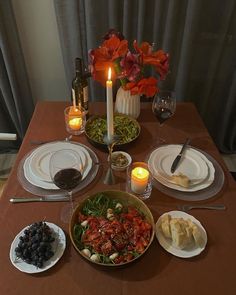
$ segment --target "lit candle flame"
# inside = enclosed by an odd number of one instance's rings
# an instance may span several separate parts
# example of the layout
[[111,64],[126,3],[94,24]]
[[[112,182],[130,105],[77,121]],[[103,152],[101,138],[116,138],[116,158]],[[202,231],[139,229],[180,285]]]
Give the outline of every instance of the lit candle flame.
[[109,67],[108,72],[108,79],[110,82],[111,78],[111,67]]

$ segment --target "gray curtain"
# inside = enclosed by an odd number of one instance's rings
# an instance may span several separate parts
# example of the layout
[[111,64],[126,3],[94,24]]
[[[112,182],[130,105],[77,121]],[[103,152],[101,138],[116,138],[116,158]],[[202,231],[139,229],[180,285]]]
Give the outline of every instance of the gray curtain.
[[6,142],[0,141],[0,148],[5,147],[18,147],[25,133],[34,108],[30,89],[22,52],[19,40],[14,16],[11,4],[11,1],[0,1],[0,107],[1,105],[0,114],[0,132],[7,133],[17,133],[18,137],[18,142]]
[[[78,56],[82,57],[86,66],[88,62],[88,49],[99,46],[102,37],[111,27],[121,31],[130,42],[134,39],[141,41],[155,42],[158,48],[162,48],[170,54],[170,67],[171,73],[162,86],[171,89],[175,89],[178,101],[190,101],[195,104],[209,131],[221,152],[236,152],[236,60],[235,56],[236,48],[236,0],[230,0],[147,0],[54,0],[57,19],[69,91],[74,71],[73,68],[74,58]],[[95,100],[104,97],[104,89],[90,78],[90,99]]]

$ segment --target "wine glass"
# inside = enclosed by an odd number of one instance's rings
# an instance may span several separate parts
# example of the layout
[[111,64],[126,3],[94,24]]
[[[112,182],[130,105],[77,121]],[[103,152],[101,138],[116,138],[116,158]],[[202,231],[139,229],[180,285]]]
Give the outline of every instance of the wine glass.
[[175,112],[176,108],[176,102],[175,93],[172,91],[161,91],[154,97],[152,105],[152,110],[154,114],[159,122],[160,126],[159,133],[158,145],[159,144],[165,143],[165,141],[160,135],[161,128],[166,120],[173,116]]
[[70,201],[69,205],[64,207],[61,213],[61,220],[66,223],[68,223],[71,216],[74,208],[72,194],[73,189],[75,189],[82,180],[83,172],[83,164],[81,158],[79,154],[73,150],[67,149],[62,149],[64,150],[59,150],[53,153],[50,159],[49,166],[51,179],[57,187],[68,192],[69,200]]

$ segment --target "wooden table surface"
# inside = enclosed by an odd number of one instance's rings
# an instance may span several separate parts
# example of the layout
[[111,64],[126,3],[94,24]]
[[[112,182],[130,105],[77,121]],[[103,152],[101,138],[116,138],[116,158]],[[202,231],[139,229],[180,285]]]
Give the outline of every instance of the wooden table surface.
[[[0,201],[0,295],[27,294],[41,295],[64,294],[88,295],[99,294],[166,294],[236,294],[235,266],[236,262],[236,236],[235,232],[236,224],[236,184],[223,162],[217,149],[198,114],[194,105],[190,103],[178,103],[176,113],[162,128],[161,133],[168,144],[176,144],[183,143],[187,136],[191,138],[191,145],[206,152],[219,163],[225,173],[225,181],[222,190],[214,197],[200,203],[224,203],[228,209],[224,211],[206,210],[194,210],[189,213],[197,218],[204,226],[208,235],[208,241],[205,251],[198,256],[187,259],[182,259],[174,256],[165,251],[155,238],[147,253],[141,259],[127,267],[111,271],[97,268],[81,258],[73,248],[68,236],[68,225],[62,223],[60,219],[60,212],[65,203],[39,203],[11,204],[9,200],[11,196],[23,197],[32,195],[23,189],[17,178],[17,170],[21,159],[35,147],[29,142],[34,139],[41,140],[62,140],[68,135],[65,129],[63,109],[67,106],[67,102],[41,102],[37,105],[11,174]],[[58,263],[53,267],[45,272],[32,275],[20,272],[11,263],[9,257],[10,246],[17,233],[26,226],[36,221],[45,220],[54,223],[63,228],[67,236],[67,246],[64,254]],[[125,150],[132,155],[133,161],[143,161],[156,146],[155,142],[159,132],[158,124],[151,111],[151,103],[143,103],[140,116],[138,120],[141,126],[141,133],[137,141]],[[176,209],[177,204],[184,203],[159,191],[154,187],[150,199],[145,202],[153,214],[155,221],[165,212]],[[104,172],[101,167],[97,176],[91,184],[75,196],[78,201],[87,195],[98,191],[116,189],[125,189],[126,172],[121,172],[117,174],[118,183],[112,186],[103,185]],[[83,143],[92,148],[101,162],[106,162],[107,153],[97,149],[88,143],[84,134],[73,138],[74,141]],[[105,103],[93,103],[90,107],[90,114],[105,114]]]

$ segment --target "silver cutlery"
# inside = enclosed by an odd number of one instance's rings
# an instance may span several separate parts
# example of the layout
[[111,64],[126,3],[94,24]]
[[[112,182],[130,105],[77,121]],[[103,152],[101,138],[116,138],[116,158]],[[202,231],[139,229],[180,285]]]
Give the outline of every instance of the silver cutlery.
[[171,173],[174,173],[177,168],[182,156],[190,141],[190,138],[187,138],[180,152],[175,159],[172,164],[171,169]]
[[184,211],[188,211],[194,209],[204,209],[221,210],[225,210],[226,208],[226,206],[222,204],[205,205],[189,205],[185,204],[183,205],[179,205],[176,207],[180,210]]
[[70,198],[68,196],[64,197],[54,197],[47,196],[43,197],[32,197],[28,198],[22,197],[14,197],[10,199],[10,202],[13,203],[18,203],[35,202],[65,202],[70,200]]

